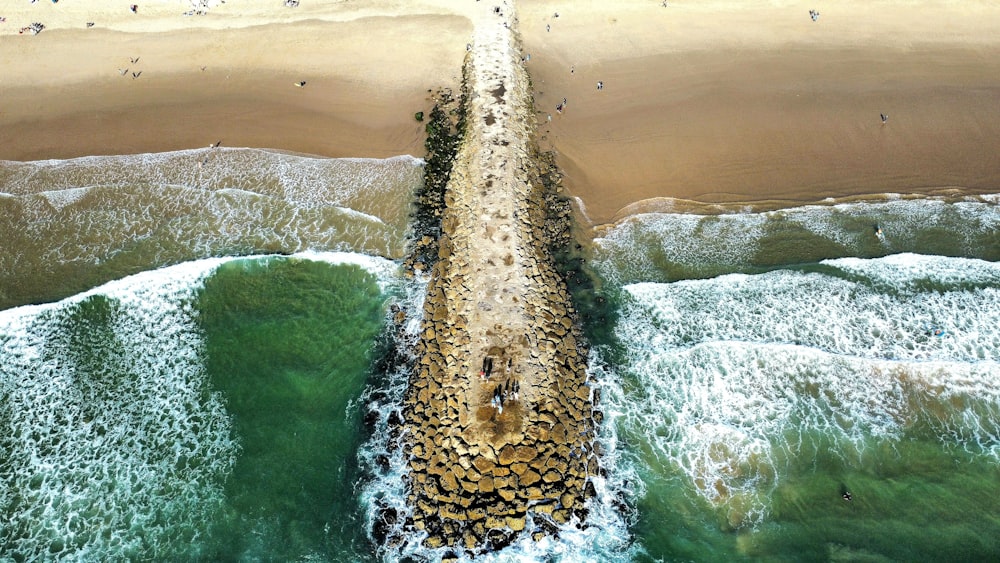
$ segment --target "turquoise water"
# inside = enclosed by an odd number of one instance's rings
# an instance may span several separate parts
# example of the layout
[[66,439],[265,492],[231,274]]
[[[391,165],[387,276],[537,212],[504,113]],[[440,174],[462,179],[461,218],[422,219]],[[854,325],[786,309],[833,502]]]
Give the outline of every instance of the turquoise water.
[[356,266],[335,266],[313,261],[259,260],[226,263],[207,280],[197,299],[198,324],[205,334],[206,366],[210,387],[223,394],[241,450],[224,488],[225,502],[201,554],[211,560],[223,558],[294,560],[309,556],[327,560],[357,559],[368,551],[361,508],[353,487],[361,474],[355,460],[363,436],[360,412],[350,404],[365,387],[372,359],[369,353],[376,336],[382,329],[384,299],[373,275]]

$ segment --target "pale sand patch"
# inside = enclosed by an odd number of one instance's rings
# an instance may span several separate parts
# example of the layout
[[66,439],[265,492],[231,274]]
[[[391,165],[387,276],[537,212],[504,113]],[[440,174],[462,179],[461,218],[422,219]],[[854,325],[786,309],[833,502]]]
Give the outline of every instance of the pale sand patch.
[[[21,160],[161,151],[205,146],[221,139],[226,146],[266,147],[330,156],[384,157],[402,154],[423,155],[423,125],[414,120],[414,112],[429,110],[428,88],[458,88],[465,43],[471,35],[471,21],[447,2],[426,2],[407,5],[375,2],[325,3],[318,7],[285,8],[280,1],[251,0],[240,4],[238,18],[234,2],[216,6],[205,16],[180,16],[188,2],[140,3],[139,14],[131,15],[124,4],[113,14],[105,1],[17,5],[18,18],[5,11],[7,20],[0,29],[0,61],[5,71],[0,83],[0,159]],[[48,27],[38,36],[16,35],[21,21],[42,21]],[[85,21],[98,22],[86,30]],[[302,89],[293,83],[307,81]],[[134,80],[130,73],[143,72]]]
[[[973,191],[996,192],[1000,187],[1000,167],[995,151],[1000,144],[1000,34],[1000,5],[990,2],[779,2],[765,4],[691,1],[668,2],[667,9],[655,2],[549,2],[526,5],[521,10],[521,28],[536,93],[543,147],[555,149],[570,193],[581,198],[592,221],[609,222],[624,206],[653,198],[681,198],[707,202],[782,202],[786,205],[868,193],[931,191],[944,186],[960,186]],[[570,102],[562,116],[554,108],[565,97]],[[809,19],[809,8],[821,11],[817,22]],[[884,127],[878,114],[890,115]]]

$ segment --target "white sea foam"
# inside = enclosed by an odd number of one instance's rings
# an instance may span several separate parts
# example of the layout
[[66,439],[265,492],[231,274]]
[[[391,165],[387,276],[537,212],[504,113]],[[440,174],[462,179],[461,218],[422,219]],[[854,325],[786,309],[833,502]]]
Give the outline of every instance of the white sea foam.
[[286,153],[261,149],[213,148],[132,155],[90,156],[71,159],[3,163],[6,174],[5,190],[15,194],[49,192],[91,186],[121,186],[146,184],[197,187],[210,190],[231,189],[278,197],[304,206],[335,205],[356,199],[361,195],[370,200],[390,191],[402,176],[419,176],[423,161],[409,156],[375,159],[350,158],[336,159]]
[[[199,280],[219,262],[204,261],[118,281],[56,304],[15,309],[0,313],[0,419],[4,427],[0,433],[0,501],[7,517],[2,540],[6,554],[33,560],[50,557],[97,560],[168,556],[178,544],[196,538],[221,500],[223,478],[232,466],[237,452],[221,397],[205,392],[202,341],[186,304]],[[99,296],[106,296],[106,323],[88,319],[86,309],[101,306]]]
[[5,258],[3,275],[18,271],[42,271],[47,264],[96,264],[113,260],[134,263],[140,253],[147,268],[207,256],[240,252],[324,250],[353,251],[396,257],[403,252],[411,191],[421,180],[422,160],[404,156],[386,159],[328,159],[256,149],[219,148],[136,155],[86,157],[60,161],[4,162],[0,168],[0,190],[17,196],[8,216],[18,216],[25,243],[33,251]]
[[877,261],[854,258],[844,258],[822,262],[851,274],[903,291],[915,291],[913,286],[921,282],[931,282],[942,286],[965,285],[1000,286],[1000,264],[981,260],[960,258],[941,259],[941,257],[904,253],[889,256]]
[[[1000,318],[982,305],[1000,302],[1000,287],[977,287],[960,291],[886,294],[861,282],[814,273],[782,271],[753,276],[733,274],[709,280],[686,281],[673,284],[636,284],[626,287],[629,293],[648,308],[647,314],[663,329],[655,335],[657,348],[681,348],[704,342],[739,341],[799,344],[837,354],[911,361],[975,361],[986,358],[997,362],[1000,338],[994,329]],[[919,281],[889,267],[894,262],[905,263],[914,258],[903,256],[873,262],[849,259],[830,262],[848,267],[863,262],[871,264],[865,272],[895,281],[894,287],[904,288],[909,281]],[[984,277],[1000,281],[1000,270],[993,263],[951,258],[955,265],[941,267],[943,274],[975,263]],[[918,268],[912,273],[921,277],[931,274]],[[944,336],[934,336],[934,330],[945,330]],[[970,267],[972,277],[978,269]]]
[[757,241],[761,238],[767,217],[761,214],[743,214],[706,216],[686,214],[657,214],[638,214],[617,225],[602,238],[595,239],[598,255],[598,264],[604,277],[612,281],[621,280],[623,270],[627,279],[647,279],[659,277],[658,270],[663,266],[656,261],[687,264],[710,263],[746,264],[757,248]]
[[[767,494],[779,482],[788,463],[817,453],[819,439],[848,464],[855,463],[874,442],[899,440],[913,434],[1000,461],[1000,340],[994,328],[1000,324],[1000,271],[994,263],[954,258],[903,255],[873,260],[843,259],[828,262],[836,269],[827,274],[781,271],[752,276],[738,275],[669,284],[637,284],[625,287],[628,297],[617,332],[627,351],[627,363],[619,377],[635,378],[639,384],[627,392],[609,389],[607,410],[619,413],[621,430],[648,447],[658,463],[680,469],[701,496],[721,509],[732,526],[753,526],[768,514]],[[933,336],[931,324],[948,328],[944,336]],[[856,277],[835,277],[838,269]]]
[[[57,557],[86,560],[167,559],[189,551],[191,542],[203,534],[223,499],[222,486],[239,453],[223,398],[206,387],[203,344],[190,303],[203,280],[223,263],[247,258],[215,258],[186,263],[117,280],[56,303],[21,307],[0,312],[0,479],[0,511],[7,516],[0,533],[3,555],[34,560]],[[349,253],[308,253],[290,257],[339,264],[355,264],[375,274],[383,288],[398,278],[398,268],[392,261]]]
[[54,191],[46,191],[41,193],[52,206],[57,210],[61,210],[65,207],[74,203],[86,195],[91,187],[80,187]]
[[666,280],[663,269],[677,266],[696,272],[708,267],[711,274],[742,269],[759,263],[760,258],[783,253],[794,240],[796,249],[813,236],[808,245],[824,243],[815,260],[827,256],[837,247],[844,256],[869,253],[876,223],[883,232],[882,253],[921,250],[926,246],[928,233],[934,233],[949,254],[980,256],[984,245],[995,244],[995,234],[1000,231],[1000,209],[994,196],[986,195],[959,201],[934,197],[885,197],[880,201],[811,205],[765,212],[700,215],[681,213],[654,213],[634,215],[609,228],[595,242],[595,258],[598,269],[607,280],[622,283],[644,280]]

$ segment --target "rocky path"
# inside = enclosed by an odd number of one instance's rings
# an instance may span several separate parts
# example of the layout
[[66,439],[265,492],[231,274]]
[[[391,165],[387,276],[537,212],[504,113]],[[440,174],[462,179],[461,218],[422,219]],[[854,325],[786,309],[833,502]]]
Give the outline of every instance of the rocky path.
[[510,3],[494,4],[483,2],[467,62],[467,128],[448,183],[438,261],[434,267],[425,305],[418,363],[405,402],[405,428],[411,473],[409,502],[414,508],[413,527],[427,533],[425,545],[435,547],[447,545],[478,552],[497,547],[525,530],[538,538],[575,519],[583,520],[588,477],[598,470],[592,448],[592,399],[585,372],[585,354],[569,296],[546,250],[543,227],[546,215],[534,140],[531,91],[515,32],[517,20]]

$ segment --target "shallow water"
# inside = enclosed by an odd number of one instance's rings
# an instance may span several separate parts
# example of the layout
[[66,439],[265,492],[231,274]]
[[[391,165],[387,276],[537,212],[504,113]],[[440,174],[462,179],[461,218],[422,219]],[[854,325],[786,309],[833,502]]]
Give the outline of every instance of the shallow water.
[[304,557],[332,561],[358,557],[367,552],[362,511],[353,487],[360,474],[355,458],[363,433],[359,410],[350,406],[365,386],[371,363],[370,346],[382,328],[384,299],[373,275],[359,268],[308,261],[232,261],[220,267],[205,283],[196,301],[198,323],[205,335],[206,368],[210,387],[223,395],[241,450],[224,488],[224,504],[199,555],[211,559],[226,558],[296,560]]
[[[901,212],[897,204],[849,205],[851,222],[882,225],[887,241],[879,241],[872,231],[850,232],[837,209],[801,209],[713,218],[665,215],[635,218],[596,243],[596,268],[613,280],[642,281],[607,288],[622,301],[615,341],[604,344],[604,353],[621,359],[604,380],[608,431],[629,446],[619,468],[640,478],[643,486],[622,492],[635,506],[638,522],[633,529],[644,560],[991,560],[1000,555],[1000,524],[995,517],[1000,497],[1000,320],[1000,266],[985,260],[877,251],[882,245],[919,246],[921,240],[944,239],[936,249],[956,254],[993,257],[1000,247],[995,203],[954,203],[906,201],[906,213],[922,220],[909,224],[905,242],[893,241],[892,217]],[[822,260],[788,221],[800,224],[805,215],[828,247],[840,239],[835,254],[850,257]],[[652,233],[687,232],[689,238],[642,238]],[[784,248],[798,249],[779,264]]]
[[18,561],[52,557],[92,560],[151,559],[345,560],[363,558],[369,552],[355,483],[358,478],[357,450],[362,438],[360,412],[351,404],[365,387],[370,369],[372,344],[383,324],[386,289],[394,277],[394,264],[357,255],[327,255],[298,258],[272,257],[194,262],[134,276],[51,305],[19,308],[0,313],[0,513],[3,517],[0,558]]
[[422,180],[422,162],[409,156],[386,159],[327,159],[264,150],[219,148],[148,154],[27,162],[0,161],[0,237],[5,252],[0,253],[0,308],[59,299],[140,271],[207,257],[312,251],[347,251],[398,259],[404,251],[411,195]]
[[[735,272],[753,273],[794,264],[810,264],[826,259],[848,257],[871,258],[907,252],[933,255],[971,257],[994,261],[1000,260],[1000,209],[997,196],[939,197],[910,197],[888,194],[871,201],[850,200],[756,213],[737,209],[711,214],[677,213],[653,213],[636,215],[601,230],[594,246],[594,260],[602,277],[619,285],[647,281],[667,282],[681,279],[704,278]],[[876,229],[882,229],[882,236],[877,236]]]

